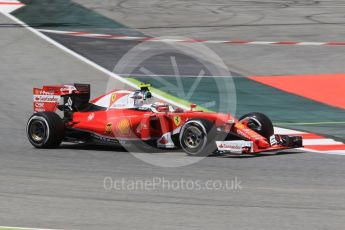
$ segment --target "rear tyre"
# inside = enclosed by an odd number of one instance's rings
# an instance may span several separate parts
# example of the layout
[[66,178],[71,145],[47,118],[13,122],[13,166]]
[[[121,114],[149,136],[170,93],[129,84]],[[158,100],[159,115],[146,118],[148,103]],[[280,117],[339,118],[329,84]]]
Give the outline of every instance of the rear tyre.
[[262,136],[268,139],[274,134],[274,130],[272,122],[267,116],[261,113],[256,112],[252,112],[244,115],[238,120],[241,122],[245,122],[249,128],[256,132]]
[[26,128],[28,138],[30,142],[34,147],[39,148],[54,148],[58,147],[61,143],[64,137],[65,130],[65,126],[63,121],[56,113],[52,112],[39,112],[41,113],[36,113],[32,115],[28,121],[27,126],[27,130]]
[[216,135],[216,129],[214,125],[209,121],[200,119],[196,120],[191,120],[186,123],[182,128],[179,137],[179,141],[180,145],[184,152],[191,156],[207,156],[212,154],[216,149],[215,141]]

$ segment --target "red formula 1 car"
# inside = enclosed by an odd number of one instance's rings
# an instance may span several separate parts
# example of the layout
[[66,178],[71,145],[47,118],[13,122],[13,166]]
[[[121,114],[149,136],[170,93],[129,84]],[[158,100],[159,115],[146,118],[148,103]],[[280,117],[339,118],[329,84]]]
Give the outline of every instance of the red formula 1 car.
[[[205,156],[217,151],[223,153],[256,153],[268,151],[302,147],[302,138],[298,136],[291,136],[274,134],[272,122],[264,115],[260,113],[250,113],[238,119],[229,114],[204,112],[195,110],[195,105],[191,105],[190,110],[184,110],[154,99],[150,93],[148,85],[142,85],[141,89],[136,91],[120,90],[115,90],[90,101],[90,84],[68,84],[62,85],[43,86],[42,90],[34,87],[34,113],[30,118],[27,124],[27,136],[32,145],[38,148],[54,148],[59,146],[61,142],[92,143],[107,145],[120,145],[131,149],[136,148],[140,150],[144,147],[161,148],[167,149],[180,148],[189,155]],[[57,110],[64,114],[59,116]]]

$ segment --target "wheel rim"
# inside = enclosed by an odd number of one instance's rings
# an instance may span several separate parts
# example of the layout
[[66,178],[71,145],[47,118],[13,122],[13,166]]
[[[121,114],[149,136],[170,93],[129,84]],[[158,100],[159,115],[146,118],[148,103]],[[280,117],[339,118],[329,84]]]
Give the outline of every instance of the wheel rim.
[[44,125],[43,121],[37,120],[33,120],[30,125],[29,132],[31,139],[36,142],[39,143],[43,141],[46,135],[46,131],[45,124]]
[[191,149],[195,149],[199,147],[203,142],[203,135],[202,131],[198,128],[194,126],[189,126],[185,131],[184,142],[185,146]]

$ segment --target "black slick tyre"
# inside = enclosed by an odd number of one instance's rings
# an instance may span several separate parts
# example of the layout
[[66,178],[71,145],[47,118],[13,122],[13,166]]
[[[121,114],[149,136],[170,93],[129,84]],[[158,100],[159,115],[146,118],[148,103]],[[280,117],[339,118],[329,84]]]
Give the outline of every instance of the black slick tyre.
[[56,113],[52,112],[40,112],[34,114],[30,117],[28,121],[26,130],[28,139],[33,146],[37,148],[57,148],[61,143],[64,137],[65,130],[65,126],[63,121]]
[[191,156],[207,156],[212,154],[216,149],[215,141],[216,135],[216,129],[214,125],[210,121],[202,119],[194,119],[185,123],[181,129],[179,137],[179,143],[183,151],[187,154]]

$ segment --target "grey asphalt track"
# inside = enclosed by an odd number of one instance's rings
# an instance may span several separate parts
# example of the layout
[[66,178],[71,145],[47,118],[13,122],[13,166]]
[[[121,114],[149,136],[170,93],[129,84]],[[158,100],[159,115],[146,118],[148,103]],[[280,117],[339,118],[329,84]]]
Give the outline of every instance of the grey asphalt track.
[[[25,136],[25,127],[27,119],[31,115],[32,87],[50,83],[77,81],[92,83],[94,96],[104,92],[108,77],[55,47],[23,28],[0,28],[1,51],[0,56],[0,78],[2,106],[0,112],[0,221],[1,225],[49,228],[82,229],[246,229],[342,229],[345,225],[345,181],[343,177],[345,173],[344,156],[328,155],[312,153],[291,152],[284,154],[273,155],[269,154],[261,157],[234,157],[228,158],[210,157],[190,166],[175,168],[164,168],[152,166],[121,150],[97,149],[88,149],[66,146],[56,150],[38,150],[32,148]],[[108,191],[103,188],[103,181],[105,177],[130,180],[150,180],[156,177],[163,177],[171,181],[183,178],[187,180],[231,180],[236,177],[241,181],[242,191],[216,191],[178,190],[163,191],[159,189],[152,191]],[[0,23],[12,23],[12,22],[0,14]]]

